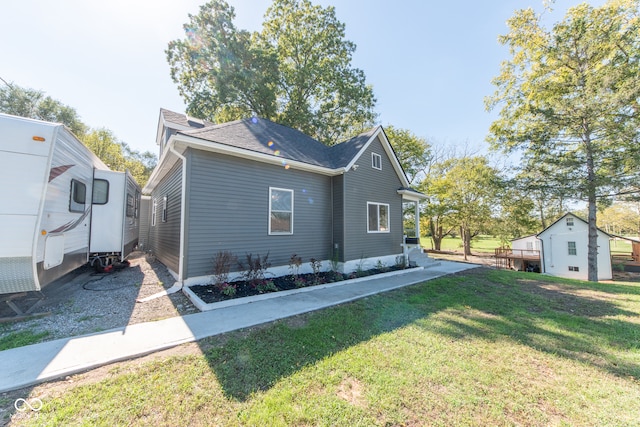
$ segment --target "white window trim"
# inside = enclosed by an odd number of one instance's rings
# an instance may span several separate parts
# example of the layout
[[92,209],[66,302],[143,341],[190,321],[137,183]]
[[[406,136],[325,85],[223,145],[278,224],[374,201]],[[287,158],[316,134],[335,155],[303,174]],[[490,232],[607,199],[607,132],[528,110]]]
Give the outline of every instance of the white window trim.
[[566,225],[570,227],[574,226],[574,218],[572,217],[567,217],[566,220]]
[[167,222],[168,218],[168,196],[166,195],[164,196],[163,196],[162,215],[162,222]]
[[[382,156],[376,153],[372,152],[372,167],[373,169],[382,170]],[[376,159],[378,159],[379,167],[376,166]]]
[[152,205],[151,225],[153,227],[157,226],[156,225],[157,209],[157,200],[153,198]]
[[[373,202],[367,202],[366,220],[367,228],[367,234],[371,234],[390,233],[391,215],[390,209],[390,205],[385,203]],[[387,210],[387,230],[377,230],[373,231],[369,230],[369,206],[371,205],[382,206],[386,206]],[[379,207],[378,209],[378,228],[379,226]]]
[[[268,235],[294,235],[294,205],[295,207],[294,198],[294,190],[276,187],[269,187],[269,197],[268,220]],[[271,218],[272,208],[271,204],[272,198],[272,193],[274,190],[278,191],[289,192],[291,195],[291,211],[274,211],[277,212],[290,212],[291,216],[290,232],[274,231],[271,230]]]
[[[575,241],[568,241],[567,243],[568,255],[571,256],[576,256],[577,254],[577,245]],[[573,249],[575,253],[571,253],[571,243],[573,243]]]

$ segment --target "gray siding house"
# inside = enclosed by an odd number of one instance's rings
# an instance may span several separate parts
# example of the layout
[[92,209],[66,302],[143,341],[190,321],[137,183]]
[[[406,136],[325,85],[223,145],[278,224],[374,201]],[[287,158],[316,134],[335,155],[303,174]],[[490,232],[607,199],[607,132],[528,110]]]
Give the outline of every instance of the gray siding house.
[[358,266],[372,267],[379,261],[393,266],[397,256],[407,254],[403,226],[403,203],[417,203],[426,196],[409,188],[409,183],[382,128],[378,127],[331,148],[298,131],[258,117],[218,125],[161,109],[156,143],[160,145],[160,160],[143,192],[151,197],[147,248],[172,271],[177,280],[187,285],[208,282],[212,271],[212,260],[219,251],[230,251],[242,260],[248,254],[265,256],[268,252],[274,275],[289,274],[289,259],[295,254],[303,258],[302,273],[311,258],[322,260],[324,268],[328,268],[332,259],[344,272],[354,271]]

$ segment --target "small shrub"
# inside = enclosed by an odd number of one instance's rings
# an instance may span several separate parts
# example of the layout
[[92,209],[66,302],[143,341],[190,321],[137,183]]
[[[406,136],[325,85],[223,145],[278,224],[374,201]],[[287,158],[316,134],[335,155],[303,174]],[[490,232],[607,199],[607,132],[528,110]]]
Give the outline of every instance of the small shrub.
[[255,286],[256,290],[261,293],[275,292],[279,290],[278,289],[272,280],[260,280]]
[[297,278],[299,274],[299,269],[302,264],[302,258],[296,254],[293,254],[290,259],[289,262],[289,268],[293,277]]
[[310,263],[313,273],[314,276],[313,281],[313,285],[316,285],[321,283],[320,271],[322,266],[322,262],[319,260],[314,259],[316,258],[312,258],[310,259]]
[[336,249],[333,251],[333,255],[330,262],[331,262],[331,271],[336,272],[338,271],[339,265],[339,253],[338,249]]
[[301,277],[298,277],[294,279],[294,284],[296,288],[302,288],[307,286],[307,283],[305,279]]
[[213,276],[214,284],[219,285],[223,284],[227,282],[230,271],[233,264],[237,262],[237,257],[231,253],[227,251],[220,251],[213,257]]
[[400,255],[396,256],[396,268],[401,269],[407,268],[406,267],[406,259],[404,255]]
[[224,295],[230,297],[234,297],[237,292],[237,286],[226,283],[222,283],[219,287],[220,292]]
[[266,270],[272,265],[268,262],[269,252],[263,258],[259,255],[254,256],[250,253],[246,253],[246,267],[242,262],[238,262],[239,269],[243,271],[242,276],[244,280],[248,282],[253,286],[257,286],[258,282],[265,279]]
[[319,260],[314,259],[316,258],[311,258],[310,260],[310,264],[314,275],[319,275],[322,266],[322,262]]
[[382,272],[385,272],[389,270],[385,263],[380,260],[378,260],[376,264],[376,269]]

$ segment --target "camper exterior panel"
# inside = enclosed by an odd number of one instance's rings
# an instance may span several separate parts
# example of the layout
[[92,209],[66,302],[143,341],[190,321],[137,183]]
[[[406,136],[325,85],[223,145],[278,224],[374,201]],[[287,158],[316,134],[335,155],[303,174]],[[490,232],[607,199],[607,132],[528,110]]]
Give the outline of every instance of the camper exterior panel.
[[92,204],[91,234],[90,253],[99,253],[120,252],[122,247],[122,234],[125,203],[125,174],[122,172],[96,170],[94,174],[94,179],[105,180],[109,182],[107,203],[103,204]]
[[94,174],[94,180],[104,180],[108,182],[108,195],[106,203],[93,203],[92,208],[90,252],[94,254],[119,253],[121,261],[130,253],[137,243],[138,239],[138,223],[140,188],[128,172],[123,172],[96,170]]
[[[20,291],[34,291],[85,263],[88,258],[89,235],[93,172],[94,168],[109,169],[94,154],[61,125],[0,114],[0,136],[2,160],[1,177],[4,183],[20,183],[13,186],[5,185],[0,196],[5,200],[19,199],[16,203],[9,203],[5,211],[0,210],[3,227],[12,227],[11,234],[5,234],[13,240],[2,239],[0,279],[0,293],[10,293]],[[6,216],[10,212],[15,215],[21,215],[22,220]],[[45,245],[49,236],[55,244]],[[26,278],[29,270],[32,278]]]
[[123,244],[121,258],[124,259],[127,255],[131,253],[138,243],[140,222],[139,218],[140,214],[140,207],[141,189],[132,176],[126,171],[126,181],[125,206],[123,220]]
[[[35,276],[34,243],[39,232],[39,215],[43,202],[49,170],[49,156],[54,145],[54,139],[58,126],[0,114],[0,173],[3,184],[0,188],[0,244],[0,294],[35,290],[40,289]],[[35,136],[45,141],[35,140]]]

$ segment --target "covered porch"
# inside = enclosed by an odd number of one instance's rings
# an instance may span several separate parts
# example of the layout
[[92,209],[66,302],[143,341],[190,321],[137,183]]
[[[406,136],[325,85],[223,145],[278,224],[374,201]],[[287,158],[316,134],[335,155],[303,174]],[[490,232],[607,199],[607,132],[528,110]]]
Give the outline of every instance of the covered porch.
[[402,195],[403,229],[403,244],[402,242],[403,253],[409,265],[413,264],[423,266],[429,264],[433,264],[433,260],[427,257],[422,248],[420,242],[421,231],[420,230],[420,202],[427,199],[426,195],[415,190],[407,188],[404,188],[397,191]]

